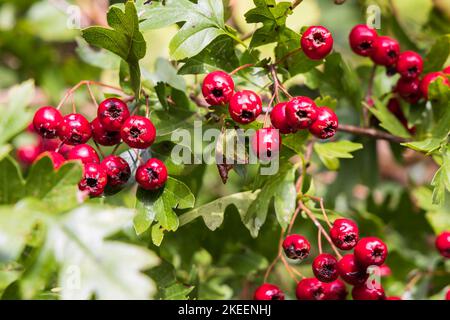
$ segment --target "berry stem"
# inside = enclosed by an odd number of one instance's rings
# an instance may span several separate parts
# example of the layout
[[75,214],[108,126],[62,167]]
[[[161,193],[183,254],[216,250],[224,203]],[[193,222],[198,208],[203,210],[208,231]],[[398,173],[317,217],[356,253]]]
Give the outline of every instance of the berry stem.
[[319,197],[312,196],[308,195],[304,195],[304,196],[309,198],[317,202],[319,202],[322,213],[326,222],[330,229],[331,227],[332,229],[332,225],[329,219],[325,209],[324,204],[323,198]]
[[102,157],[103,158],[105,158],[105,155],[102,150],[98,143],[95,141],[94,142],[94,143],[98,151]]
[[281,259],[283,264],[288,272],[289,276],[296,282],[298,282],[298,280],[295,275],[294,273],[294,269],[292,269],[289,265],[289,264],[286,259],[283,255],[281,255]]
[[121,142],[117,144],[114,148],[111,153],[112,155],[116,155],[115,154],[120,146],[121,146]]
[[289,52],[278,60],[276,61],[275,61],[274,65],[280,65],[286,61],[289,58],[298,53],[302,51],[303,50],[299,47]]
[[282,257],[282,246],[284,234],[284,229],[281,229],[281,232],[278,247],[278,252],[276,257],[275,258],[268,267],[264,276],[264,283],[267,282],[268,277],[278,260],[279,259]]
[[96,99],[94,95],[90,84],[88,83],[86,84],[87,88],[87,89],[91,98],[93,102],[96,107],[97,108],[98,108],[98,104]]
[[339,124],[339,131],[360,135],[371,137],[371,138],[385,140],[397,143],[401,143],[406,142],[411,140],[407,139],[389,134],[389,133],[375,129],[369,128],[363,128],[355,126],[342,124]]
[[319,254],[322,254],[323,250],[322,252],[322,241],[321,232],[319,228],[318,231],[318,244]]
[[300,206],[297,206],[297,207],[291,219],[290,224],[289,224],[287,233],[288,235],[291,234],[291,230],[292,230],[294,224],[299,212],[300,212]]
[[367,103],[369,106],[372,99],[373,91],[374,80],[376,73],[377,66],[378,65],[374,64],[371,71],[369,78],[367,93],[366,92],[365,100],[366,104],[363,104],[363,116],[364,126],[367,127],[369,126],[369,113]]
[[240,66],[229,73],[230,77],[231,76],[235,74],[240,71],[250,67],[252,67],[255,65],[253,64],[245,64],[241,66]]

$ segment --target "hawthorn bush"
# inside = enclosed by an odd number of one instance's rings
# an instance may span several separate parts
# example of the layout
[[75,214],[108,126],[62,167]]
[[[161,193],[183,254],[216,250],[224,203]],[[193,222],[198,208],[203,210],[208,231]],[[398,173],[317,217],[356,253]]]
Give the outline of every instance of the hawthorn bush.
[[[1,118],[0,125],[0,294],[3,299],[255,299],[263,300],[424,299],[448,299],[450,287],[450,151],[448,143],[450,128],[450,6],[443,1],[413,1],[249,0],[75,1],[10,1],[0,3]],[[241,131],[252,133],[239,141]],[[208,151],[214,161],[204,161]]]

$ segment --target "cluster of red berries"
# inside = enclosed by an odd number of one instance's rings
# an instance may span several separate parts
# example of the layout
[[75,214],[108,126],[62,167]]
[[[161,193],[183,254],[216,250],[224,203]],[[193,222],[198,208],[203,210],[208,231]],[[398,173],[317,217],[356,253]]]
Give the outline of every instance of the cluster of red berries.
[[[99,105],[96,118],[90,123],[82,114],[74,113],[63,116],[58,109],[50,106],[42,107],[36,111],[32,122],[34,130],[41,138],[44,143],[48,145],[49,141],[53,141],[51,149],[39,150],[44,152],[36,157],[37,160],[46,155],[52,160],[55,169],[59,168],[66,160],[80,160],[83,164],[83,177],[79,184],[79,189],[86,192],[91,196],[99,196],[103,194],[106,187],[118,188],[126,184],[131,176],[131,170],[129,164],[121,157],[114,155],[106,156],[101,162],[97,151],[86,143],[92,138],[96,144],[103,146],[118,146],[122,141],[132,148],[139,149],[146,149],[152,145],[156,137],[156,130],[153,124],[148,118],[130,114],[127,104],[118,98],[108,98]],[[146,190],[158,189],[164,185],[168,177],[167,170],[163,162],[153,158],[137,168],[135,178],[139,185]],[[62,152],[65,146],[67,151]]]
[[387,67],[390,73],[398,72],[400,76],[394,91],[406,101],[413,104],[417,103],[421,98],[428,99],[428,91],[429,85],[440,77],[446,85],[450,87],[450,83],[446,75],[450,73],[450,68],[448,67],[441,72],[432,72],[425,75],[420,80],[420,76],[423,71],[423,59],[419,54],[413,51],[408,51],[400,52],[400,47],[398,42],[393,38],[386,36],[379,36],[375,30],[365,25],[356,25],[351,31],[349,37],[350,46],[355,53],[362,56],[370,57],[375,64]]
[[[336,219],[330,230],[329,235],[334,245],[338,248],[346,251],[354,249],[353,254],[346,254],[339,260],[333,255],[326,253],[319,254],[312,263],[313,278],[305,278],[298,282],[296,289],[296,297],[300,300],[344,300],[347,295],[346,285],[338,277],[353,286],[352,297],[356,300],[380,300],[387,299],[383,289],[380,284],[368,281],[369,275],[368,270],[369,266],[382,266],[386,259],[388,252],[387,247],[383,241],[375,237],[359,238],[359,231],[355,222],[348,219]],[[293,234],[286,237],[282,244],[285,255],[290,259],[303,260],[309,256],[311,247],[309,242],[304,236]],[[284,294],[277,286],[266,283],[255,290],[254,299],[259,300],[284,300]]]

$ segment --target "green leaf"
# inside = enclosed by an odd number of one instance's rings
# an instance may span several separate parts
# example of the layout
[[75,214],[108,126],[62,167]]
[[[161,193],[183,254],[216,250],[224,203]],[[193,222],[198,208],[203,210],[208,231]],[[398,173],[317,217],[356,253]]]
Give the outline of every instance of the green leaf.
[[89,46],[87,42],[83,38],[80,37],[76,38],[77,46],[76,51],[79,56],[84,62],[96,67],[103,69],[119,69],[120,65],[120,57],[119,57],[111,52],[103,49],[101,50],[95,50]]
[[435,151],[440,148],[442,141],[441,139],[431,138],[427,138],[427,139],[419,141],[408,142],[406,143],[402,143],[402,145],[417,151],[422,152],[429,154]]
[[440,204],[444,202],[445,198],[446,191],[450,193],[450,150],[446,149],[442,155],[442,164],[435,174],[432,180],[431,184],[434,188],[432,196],[433,204]]
[[448,58],[450,54],[450,35],[444,35],[437,39],[431,48],[424,60],[424,73],[428,73],[434,71],[439,71],[443,69],[444,65]]
[[384,102],[376,101],[374,107],[368,109],[380,122],[380,126],[382,127],[392,134],[404,138],[410,138],[410,134],[393,113],[389,110]]
[[139,64],[139,60],[145,56],[146,50],[146,44],[143,36],[139,29],[139,22],[137,12],[133,1],[128,1],[125,6],[125,12],[117,7],[111,7],[107,14],[108,25],[113,29],[94,26],[83,30],[82,36],[89,44],[106,49],[114,53],[126,61],[129,67],[130,79],[131,85],[136,96],[140,95],[141,82],[140,78],[141,76]]
[[0,204],[13,204],[17,202],[21,197],[24,191],[24,185],[25,183],[20,172],[20,169],[17,163],[13,159],[9,157],[4,157],[0,162],[0,179],[1,183],[0,188]]
[[363,144],[347,141],[338,141],[340,142],[318,143],[314,143],[314,149],[317,154],[324,165],[330,170],[338,170],[340,163],[338,158],[353,158],[352,152],[359,150],[363,148]]
[[181,28],[171,41],[169,45],[170,53],[171,57],[176,60],[180,60],[192,57],[198,54],[215,39],[222,35],[234,36],[225,28],[223,4],[221,0],[199,0],[197,4],[191,2],[187,0],[167,0],[162,2],[156,2],[144,7],[141,25],[141,30],[157,29],[177,23],[181,22],[185,22]]
[[284,136],[283,136],[282,140],[282,144],[285,146],[298,154],[302,154],[304,151],[304,145],[307,140],[309,136],[309,132],[305,130],[300,130],[295,133]]
[[450,202],[447,202],[440,206],[432,203],[432,190],[426,187],[418,187],[412,191],[412,193],[416,202],[417,206],[426,211],[426,215],[427,219],[434,230],[436,235],[442,232],[450,229],[450,215],[447,213],[450,212]]
[[430,84],[428,93],[429,95],[429,99],[431,102],[434,121],[434,125],[431,131],[433,138],[446,139],[450,133],[450,129],[449,125],[450,121],[450,108],[448,107],[450,103],[450,88],[448,85],[444,84],[443,79],[439,78]]
[[164,289],[163,290],[163,299],[168,300],[188,300],[188,295],[193,291],[194,287],[195,286],[187,286],[180,283],[176,283]]
[[186,83],[183,77],[177,74],[176,68],[167,60],[162,58],[158,58],[155,63],[155,73],[147,76],[146,77],[144,72],[144,77],[150,80],[155,84],[162,82],[169,85],[174,88],[180,91],[186,91]]

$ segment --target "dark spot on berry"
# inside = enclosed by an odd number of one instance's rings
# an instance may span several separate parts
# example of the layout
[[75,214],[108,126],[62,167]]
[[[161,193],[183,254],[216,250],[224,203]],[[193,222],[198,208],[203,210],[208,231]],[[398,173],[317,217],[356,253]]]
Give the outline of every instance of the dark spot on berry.
[[280,300],[284,300],[283,297],[284,296],[277,293],[275,294],[273,294],[271,298],[271,300],[275,300],[273,301]]
[[151,180],[157,180],[159,177],[158,173],[154,170],[151,168],[147,168],[146,170]]
[[246,110],[243,110],[241,114],[241,117],[244,119],[253,119],[254,115],[254,113],[250,111]]
[[93,188],[97,186],[97,181],[98,183],[97,179],[93,178],[86,178],[86,182],[87,186]]
[[361,50],[367,50],[372,48],[372,42],[370,41],[365,41],[361,42],[359,46]]
[[304,110],[300,110],[296,112],[296,114],[299,119],[303,119],[308,118],[308,112]]
[[140,129],[136,127],[132,127],[130,130],[130,133],[131,137],[136,139],[140,136],[141,132],[141,130]]
[[345,235],[344,240],[343,239],[344,243],[348,243],[349,244],[353,243],[355,239],[355,235],[351,234],[347,235]]
[[123,182],[127,182],[129,178],[129,175],[125,172],[120,172],[118,175],[118,179]]
[[111,118],[116,119],[120,117],[121,116],[121,112],[120,108],[119,108],[114,104],[113,104],[109,107],[108,112]]
[[82,140],[82,136],[80,134],[74,133],[71,136],[70,140],[72,140],[74,142],[80,143]]
[[313,39],[316,45],[319,45],[325,42],[325,40],[323,34],[321,32],[317,32],[313,34]]
[[383,254],[383,250],[380,248],[375,248],[373,251],[372,256],[377,257],[381,257]]
[[323,298],[324,293],[322,288],[320,287],[318,288],[317,289],[313,291],[313,295],[316,300],[319,300]]
[[416,66],[412,67],[408,69],[408,74],[411,75],[415,75],[418,71]]
[[214,88],[211,92],[212,93],[214,97],[219,98],[223,96],[223,90],[218,88]]
[[397,52],[394,50],[389,50],[388,52],[388,56],[393,59],[397,57]]

